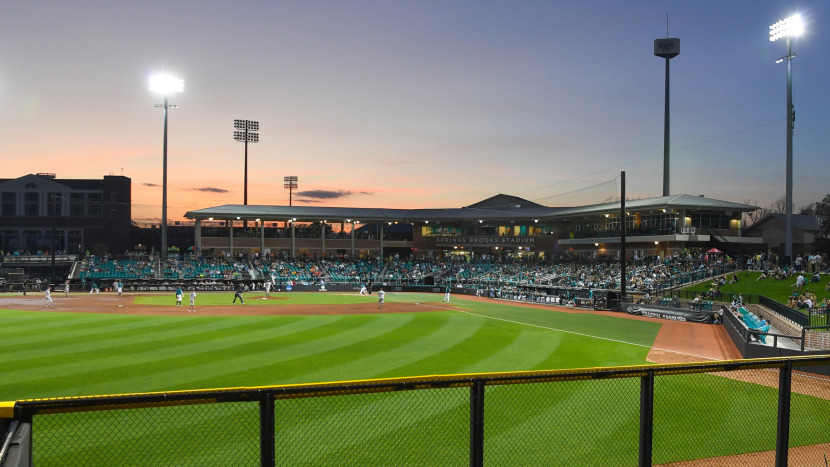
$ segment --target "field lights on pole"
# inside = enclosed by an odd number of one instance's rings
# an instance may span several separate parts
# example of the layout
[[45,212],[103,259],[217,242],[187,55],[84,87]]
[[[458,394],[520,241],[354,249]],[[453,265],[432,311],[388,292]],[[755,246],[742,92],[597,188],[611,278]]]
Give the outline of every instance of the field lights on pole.
[[770,41],[775,41],[785,37],[787,50],[785,56],[776,61],[776,63],[786,60],[787,64],[787,98],[786,123],[787,127],[786,150],[786,195],[785,199],[786,211],[785,264],[790,264],[792,257],[792,222],[793,200],[793,140],[794,118],[794,108],[792,100],[792,72],[791,59],[795,57],[791,49],[791,38],[803,34],[804,26],[800,14],[796,14],[788,18],[777,22],[769,27]]
[[298,188],[298,176],[284,176],[284,188],[289,190],[289,206],[293,205],[292,204],[292,194],[293,190]]
[[234,122],[234,128],[242,131],[234,131],[234,141],[245,142],[244,187],[244,205],[248,204],[247,200],[248,170],[248,152],[247,147],[249,142],[254,143],[258,143],[259,137],[258,133],[259,129],[259,122],[255,121],[235,119]]
[[168,95],[183,91],[184,84],[183,80],[164,74],[157,74],[150,77],[149,82],[149,89],[153,92],[163,96],[163,104],[156,104],[155,107],[163,108],[164,113],[163,146],[163,189],[162,210],[161,233],[161,249],[160,254],[162,259],[166,261],[167,255],[167,144],[168,108],[177,108],[168,104]]

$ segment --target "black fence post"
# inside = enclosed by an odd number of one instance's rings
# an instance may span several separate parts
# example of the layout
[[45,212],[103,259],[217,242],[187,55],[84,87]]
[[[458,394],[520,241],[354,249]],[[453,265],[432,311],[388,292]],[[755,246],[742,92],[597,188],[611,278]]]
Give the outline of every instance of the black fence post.
[[470,467],[481,467],[484,463],[484,407],[485,381],[475,381],[471,387],[470,398]]
[[271,392],[264,391],[260,393],[259,409],[260,407],[260,460],[261,466],[273,467],[276,463],[275,454],[275,433],[274,398]]
[[776,467],[786,467],[788,463],[789,428],[790,424],[791,394],[792,361],[787,361],[780,371],[779,382],[778,421],[777,426],[776,449]]
[[640,409],[640,428],[639,459],[638,466],[643,467],[652,466],[653,419],[654,381],[654,371],[648,371],[646,375],[641,378]]

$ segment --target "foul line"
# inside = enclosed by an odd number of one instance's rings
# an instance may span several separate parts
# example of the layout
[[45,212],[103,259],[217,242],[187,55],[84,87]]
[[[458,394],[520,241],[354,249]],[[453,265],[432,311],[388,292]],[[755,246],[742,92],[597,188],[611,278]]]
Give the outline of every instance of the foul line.
[[560,329],[539,325],[501,318],[480,314],[462,310],[446,308],[433,305],[423,305],[447,311],[454,311],[474,316],[486,318],[505,322],[533,327],[585,337],[603,340],[618,343],[642,347],[644,348],[657,350],[675,353],[713,361],[719,360],[715,358],[673,350],[650,346],[609,338]]

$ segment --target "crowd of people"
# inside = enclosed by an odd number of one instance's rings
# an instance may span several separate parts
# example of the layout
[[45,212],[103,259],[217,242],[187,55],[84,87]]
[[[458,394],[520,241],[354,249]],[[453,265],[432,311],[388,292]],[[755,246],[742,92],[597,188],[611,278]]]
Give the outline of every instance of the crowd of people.
[[[94,282],[106,284],[116,281],[128,282],[132,290],[142,290],[149,286],[182,283],[197,286],[202,290],[235,290],[239,282],[251,290],[277,290],[287,285],[319,285],[334,284],[421,285],[464,287],[478,290],[484,296],[513,288],[531,286],[567,287],[583,289],[619,289],[625,280],[626,290],[651,293],[713,278],[710,289],[702,297],[706,299],[720,299],[720,286],[738,281],[738,264],[725,257],[710,258],[703,255],[684,252],[665,257],[649,256],[635,258],[627,264],[624,279],[620,265],[615,258],[563,259],[552,261],[536,257],[503,258],[490,256],[448,255],[441,257],[401,257],[396,254],[386,257],[353,258],[331,255],[318,258],[262,258],[255,256],[250,259],[224,257],[202,258],[192,255],[172,255],[164,262],[142,255],[118,258],[89,255],[77,263],[71,280],[85,288]],[[773,278],[784,280],[796,275],[790,306],[808,309],[827,304],[819,303],[806,285],[819,279],[823,263],[822,255],[809,255],[792,267],[761,271],[758,280]],[[747,262],[748,267],[770,264],[763,256]],[[798,263],[806,270],[806,275],[798,270]]]

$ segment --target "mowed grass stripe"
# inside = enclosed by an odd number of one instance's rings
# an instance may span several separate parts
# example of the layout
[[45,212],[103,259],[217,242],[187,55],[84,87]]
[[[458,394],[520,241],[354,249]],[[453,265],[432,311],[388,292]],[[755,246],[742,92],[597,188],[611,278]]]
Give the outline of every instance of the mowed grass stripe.
[[[223,349],[215,349],[206,342],[203,352],[193,354],[186,358],[176,357],[120,367],[124,374],[119,375],[120,384],[140,388],[140,391],[155,391],[175,389],[197,389],[193,381],[208,381],[207,387],[243,386],[248,385],[279,384],[281,375],[262,374],[259,369],[276,361],[282,361],[300,356],[310,356],[342,347],[356,341],[387,332],[390,327],[406,325],[406,320],[392,320],[389,315],[362,315],[349,320],[338,319],[321,327],[312,326],[311,330],[293,334],[291,341],[298,340],[296,344],[286,346],[281,343],[287,336],[277,340],[275,334],[265,336],[255,341],[250,341],[242,336],[237,336],[236,343]],[[98,384],[88,386],[84,389],[93,394],[105,393],[113,390],[114,384],[97,377]],[[327,320],[326,316],[306,316],[300,321]],[[279,320],[274,318],[263,320],[263,328]],[[229,377],[229,375],[244,375],[244,377]]]
[[[127,319],[104,322],[103,327],[91,323],[82,328],[69,330],[65,332],[53,332],[53,330],[44,330],[37,334],[32,331],[28,338],[29,342],[25,342],[26,336],[8,340],[15,344],[0,345],[4,355],[17,359],[16,353],[28,355],[37,355],[38,351],[48,351],[55,348],[60,348],[60,353],[66,355],[76,351],[93,350],[115,346],[125,347],[131,343],[130,339],[141,341],[159,340],[168,335],[177,336],[189,333],[198,332],[201,327],[228,328],[231,322],[209,321],[196,322],[192,319],[163,319],[148,317],[140,317],[140,319]],[[231,326],[244,325],[245,321],[237,321]],[[122,340],[115,344],[114,340]],[[24,342],[15,342],[22,339]]]
[[436,358],[447,350],[463,344],[476,334],[484,323],[475,321],[456,313],[425,313],[413,314],[414,321],[399,332],[361,343],[351,354],[351,358],[343,355],[335,357],[338,366],[328,366],[311,373],[305,373],[294,379],[301,381],[326,381],[328,377],[335,380],[362,379],[411,375],[416,373],[407,372],[404,368],[417,363],[427,361],[427,366],[436,363]]
[[[135,465],[138,458],[141,465],[164,465],[173,457],[179,465],[233,465],[243,459],[254,462],[259,459],[258,432],[258,403],[240,402],[221,405],[221,411],[214,405],[160,407],[99,412],[75,413],[36,416],[34,421],[38,428],[34,433],[33,454],[36,465],[96,465],[103,459],[108,459],[110,464]],[[65,426],[79,426],[65,419],[77,419],[84,432],[66,430]],[[49,443],[38,443],[38,437],[49,439]],[[252,440],[244,444],[239,440]]]
[[[337,366],[367,354],[376,356],[385,350],[382,342],[386,341],[395,342],[408,336],[412,337],[410,329],[415,317],[410,314],[397,314],[395,315],[365,315],[350,317],[342,323],[341,332],[329,335],[318,333],[312,336],[300,335],[285,336],[274,343],[273,351],[265,358],[258,359],[256,365],[248,364],[237,368],[222,375],[223,381],[248,381],[248,385],[270,385],[327,381],[340,379]],[[202,379],[188,381],[195,387],[214,387],[217,383],[215,377],[203,375]],[[344,379],[362,379],[370,377],[364,368],[361,374],[347,375]],[[307,374],[321,372],[328,375],[330,379],[314,380]],[[309,345],[314,341],[319,345]],[[358,326],[359,321],[366,323]]]
[[[390,371],[383,374],[384,378],[404,374],[451,374],[468,372],[475,365],[483,371],[499,371],[499,362],[513,366],[514,370],[530,369],[527,359],[534,360],[538,358],[539,346],[532,344],[524,348],[523,354],[518,349],[510,355],[501,354],[502,350],[513,342],[523,329],[532,329],[525,326],[508,324],[474,316],[455,312],[455,314],[464,317],[464,321],[468,327],[474,327],[476,332],[467,336],[463,341],[453,341],[451,346],[444,346],[423,358],[408,360],[406,366],[400,366],[394,373]],[[541,339],[541,348],[558,345],[559,338],[548,332],[549,340],[538,334],[531,334]],[[485,368],[479,363],[483,360],[490,360],[493,365]],[[516,360],[504,361],[499,360],[511,356],[519,356]]]
[[[224,323],[224,327],[212,331],[213,338],[198,339],[175,336],[164,341],[141,344],[129,352],[117,345],[118,338],[114,339],[115,345],[104,351],[96,353],[94,358],[81,358],[64,362],[59,366],[51,368],[46,377],[37,367],[28,372],[22,371],[6,385],[0,385],[0,397],[5,397],[6,391],[22,390],[28,387],[50,387],[50,393],[26,397],[51,397],[55,395],[78,395],[69,392],[74,384],[84,388],[84,394],[100,394],[100,392],[87,392],[98,380],[107,387],[123,378],[128,381],[135,381],[138,387],[143,387],[145,381],[166,377],[168,385],[177,379],[174,373],[180,369],[210,360],[220,366],[227,357],[245,355],[236,353],[235,349],[244,345],[258,345],[265,346],[276,337],[294,334],[303,335],[309,340],[317,328],[334,325],[343,318],[338,316],[326,316],[316,320],[288,318],[278,320],[249,317],[245,319],[234,319],[196,318],[193,322]],[[246,331],[241,333],[229,332],[228,326],[236,328],[238,322],[247,323]],[[169,388],[155,386],[127,391],[130,392]],[[163,376],[155,377],[158,372],[168,370]],[[277,325],[264,325],[263,321]],[[157,321],[159,317],[147,317]],[[204,375],[213,375],[208,370]]]
[[130,322],[140,321],[141,317],[120,315],[131,319],[129,320],[119,319],[119,315],[105,314],[90,314],[47,312],[29,312],[13,311],[9,313],[33,315],[37,318],[27,321],[25,325],[18,325],[6,326],[4,322],[0,332],[0,336],[3,340],[0,345],[5,346],[27,343],[39,336],[43,336],[42,339],[47,340],[61,333],[70,334],[79,330],[111,325],[111,324],[128,326]]
[[[516,456],[528,456],[541,462],[559,463],[566,460],[580,466],[579,458],[590,459],[595,463],[613,465],[633,454],[635,463],[637,458],[637,432],[639,416],[639,379],[612,379],[606,380],[530,384],[522,388],[522,398],[517,398],[517,387],[503,386],[488,388],[486,398],[492,421],[488,426],[488,443],[485,454],[497,464],[507,462]],[[586,450],[598,445],[601,451],[592,453],[588,458]],[[629,429],[622,437],[616,432],[621,425]],[[555,450],[549,449],[552,444],[557,445]],[[585,439],[589,438],[593,441],[586,444]]]
[[587,313],[573,312],[560,312],[553,309],[522,307],[517,307],[501,302],[474,302],[464,301],[462,309],[467,312],[510,322],[521,323],[534,326],[539,326],[553,330],[559,329],[571,333],[583,334],[587,336],[595,336],[648,347],[653,343],[660,328],[660,323]]
[[[429,462],[430,458],[446,461],[452,458],[442,454],[445,450],[441,444],[460,444],[461,464],[468,459],[469,439],[466,431],[469,426],[469,388],[454,388],[437,391],[415,392],[411,391],[371,394],[360,394],[347,397],[328,397],[320,399],[299,399],[275,402],[275,411],[277,422],[277,452],[281,463],[287,465],[399,465],[404,454],[415,455],[406,458],[409,465],[436,465],[437,461]],[[282,418],[293,420],[291,425],[279,425]],[[414,448],[417,446],[429,446],[429,450]],[[436,455],[436,449],[443,452]],[[342,436],[347,431],[350,435]]]
[[[78,338],[52,342],[46,347],[39,345],[33,349],[27,346],[19,351],[8,354],[10,360],[3,366],[6,371],[11,372],[17,369],[24,369],[36,366],[44,369],[74,361],[86,364],[94,364],[101,360],[113,357],[111,349],[116,348],[119,354],[130,355],[136,358],[153,357],[142,353],[149,352],[157,352],[161,349],[180,355],[185,345],[197,344],[201,348],[205,342],[226,339],[232,334],[256,332],[261,330],[261,323],[244,320],[202,320],[188,319],[159,322],[157,318],[146,322],[153,327],[132,328],[104,334],[93,334],[94,339],[82,335]],[[286,325],[290,323],[290,318],[286,318]]]
[[554,333],[544,329],[518,325],[512,325],[497,324],[494,331],[500,335],[499,346],[492,341],[483,342],[483,348],[476,350],[481,353],[477,360],[469,363],[466,367],[458,371],[462,373],[497,372],[505,372],[548,368],[543,363],[561,351],[562,333]]

